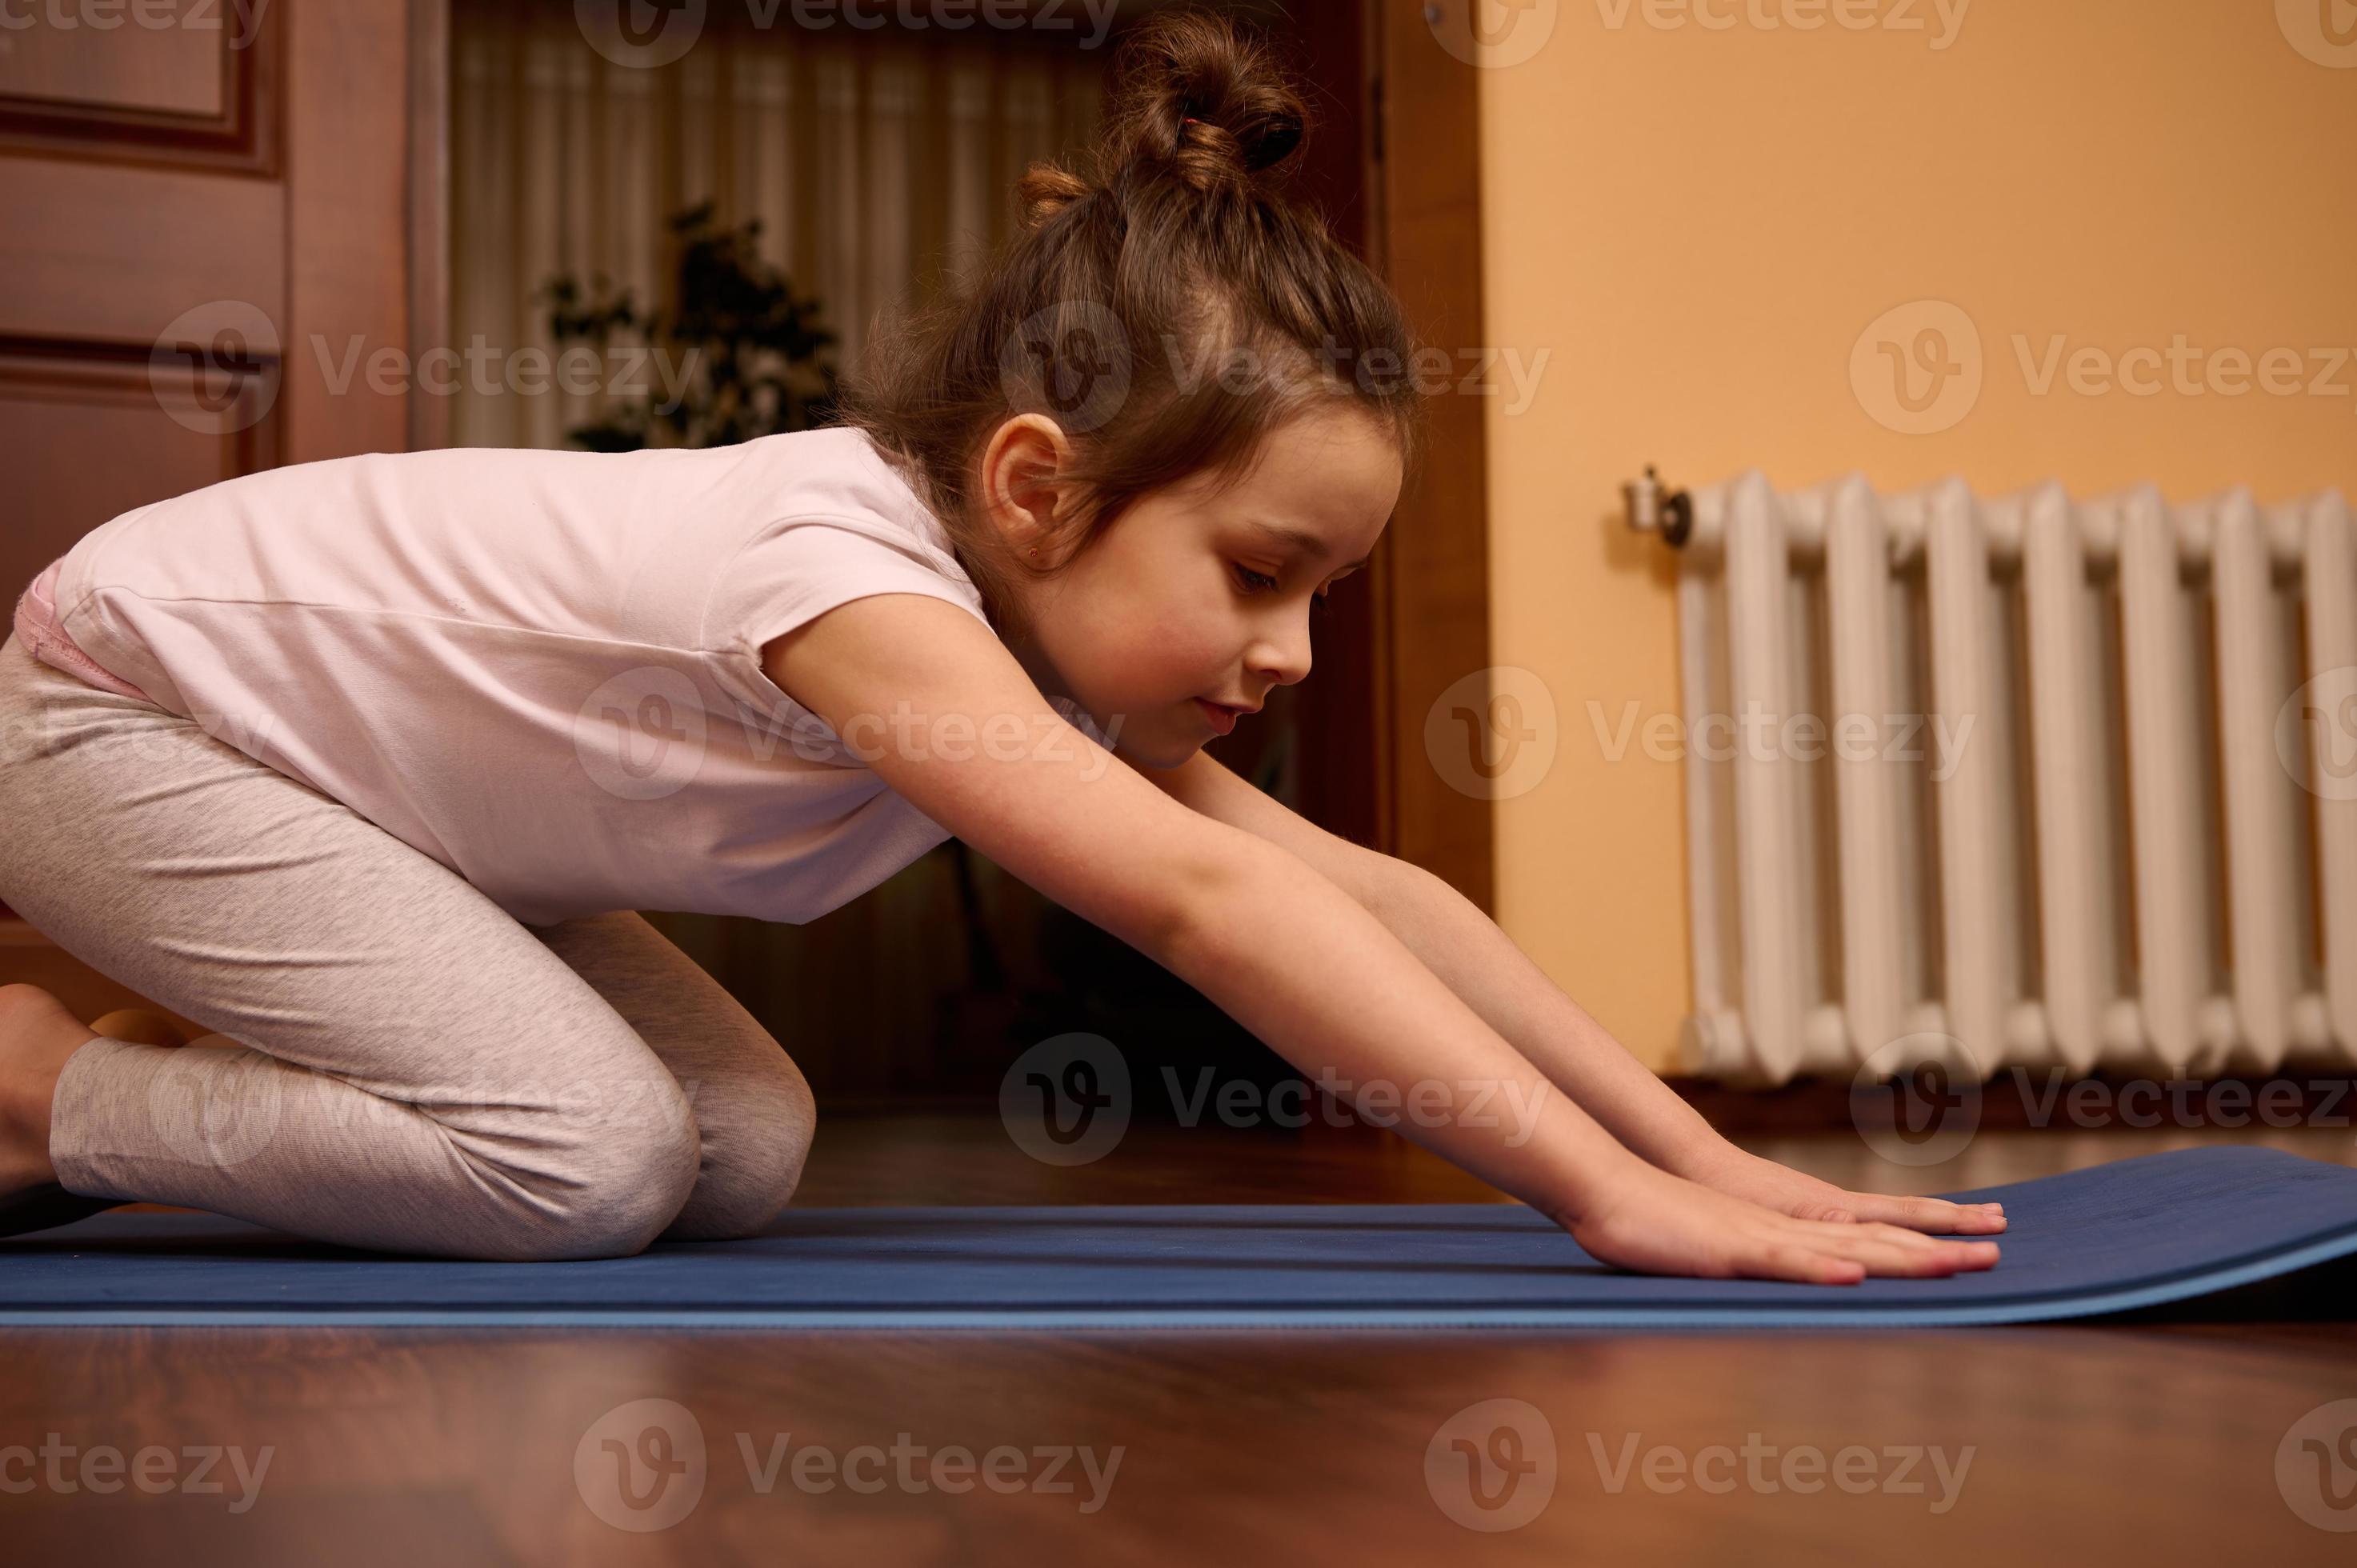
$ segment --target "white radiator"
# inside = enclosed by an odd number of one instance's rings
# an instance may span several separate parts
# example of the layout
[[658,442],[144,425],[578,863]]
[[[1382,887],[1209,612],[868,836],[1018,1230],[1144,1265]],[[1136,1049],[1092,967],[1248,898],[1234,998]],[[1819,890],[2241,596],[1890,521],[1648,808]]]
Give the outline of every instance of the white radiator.
[[1914,1062],[1964,1047],[1948,1067],[1985,1078],[2011,1064],[2184,1076],[2357,1064],[2357,558],[2349,508],[2338,492],[2264,507],[2245,489],[2176,506],[2149,487],[2075,501],[2056,484],[1988,499],[1952,479],[1904,495],[1879,497],[1857,476],[1785,494],[1753,471],[1680,500],[1680,616],[1695,1001],[1681,1040],[1683,1069],[1749,1085],[1857,1071],[1878,1055]]

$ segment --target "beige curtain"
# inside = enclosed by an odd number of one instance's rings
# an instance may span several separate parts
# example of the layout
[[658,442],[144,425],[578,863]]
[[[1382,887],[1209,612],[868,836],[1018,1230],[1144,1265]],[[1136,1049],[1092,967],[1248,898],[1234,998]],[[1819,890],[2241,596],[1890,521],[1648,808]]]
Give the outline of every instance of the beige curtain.
[[710,197],[724,226],[759,217],[764,257],[820,304],[838,369],[851,368],[872,332],[940,288],[945,268],[1001,242],[1016,220],[1012,186],[1030,161],[1068,158],[1094,135],[1108,49],[1074,48],[1071,37],[974,27],[960,35],[797,29],[787,6],[773,27],[707,34],[675,64],[653,70],[616,67],[587,43],[570,6],[520,0],[460,0],[453,11],[452,316],[454,347],[497,370],[460,372],[451,408],[454,444],[559,447],[566,427],[596,419],[611,392],[483,391],[523,348],[555,352],[534,294],[550,275],[569,270],[589,289],[599,274],[632,290],[641,308],[668,300],[667,217]]

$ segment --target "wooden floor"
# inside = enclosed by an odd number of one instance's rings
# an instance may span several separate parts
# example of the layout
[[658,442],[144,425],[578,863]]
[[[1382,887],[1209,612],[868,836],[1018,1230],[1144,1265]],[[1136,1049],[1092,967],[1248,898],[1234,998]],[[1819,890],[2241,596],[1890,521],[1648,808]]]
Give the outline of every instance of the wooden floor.
[[[2349,1322],[2147,1324],[1846,1334],[834,1334],[104,1330],[0,1335],[0,1563],[1114,1563],[1654,1562],[2000,1563],[2348,1563],[2357,1538],[2304,1522],[2277,1482],[2277,1452],[2293,1423],[2325,1402],[2357,1398],[2357,1333]],[[1403,1142],[1361,1129],[1286,1134],[1136,1127],[1105,1160],[1072,1170],[1034,1164],[987,1117],[934,1116],[827,1122],[798,1203],[1480,1200],[1496,1195]],[[1878,1165],[1851,1134],[1746,1138],[1753,1147],[1835,1179],[1895,1190],[1956,1190],[2236,1134],[1984,1133],[1959,1160],[1930,1173]],[[704,1488],[685,1519],[658,1532],[624,1530],[597,1447],[608,1412],[641,1399],[676,1402],[708,1443]],[[1532,1470],[1493,1509],[1450,1481],[1451,1418],[1486,1401],[1509,1401],[1492,1456],[1527,1466],[1553,1441],[1555,1477]],[[81,1488],[81,1451],[147,1448],[156,1493]],[[934,1487],[931,1463],[998,1447],[999,1486]],[[2239,1135],[2322,1159],[2353,1158],[2346,1128]],[[807,1444],[853,1466],[831,1477],[793,1465]],[[207,1463],[221,1492],[165,1487]],[[76,1450],[63,1460],[6,1455],[8,1444]]]

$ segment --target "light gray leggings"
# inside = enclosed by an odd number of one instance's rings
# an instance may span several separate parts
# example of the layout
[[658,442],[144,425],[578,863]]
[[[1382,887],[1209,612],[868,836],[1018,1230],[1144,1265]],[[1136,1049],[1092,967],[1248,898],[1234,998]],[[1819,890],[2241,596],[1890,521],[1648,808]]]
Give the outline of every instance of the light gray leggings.
[[632,910],[526,927],[456,874],[328,796],[266,766],[164,708],[95,688],[38,661],[14,634],[0,648],[0,898],[76,959],[222,1036],[202,1047],[167,1047],[94,1037],[70,1056],[58,1082],[49,1153],[62,1186],[80,1195],[199,1208],[321,1240],[381,1250],[488,1260],[628,1256],[655,1240],[717,1240],[757,1232],[783,1208],[799,1179],[815,1122],[810,1090],[782,1048],[721,986]]

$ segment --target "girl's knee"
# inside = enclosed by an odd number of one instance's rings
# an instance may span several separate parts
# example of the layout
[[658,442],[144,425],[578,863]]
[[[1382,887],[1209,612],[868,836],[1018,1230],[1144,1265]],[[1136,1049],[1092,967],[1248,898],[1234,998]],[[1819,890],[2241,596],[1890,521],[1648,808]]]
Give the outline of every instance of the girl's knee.
[[785,1208],[798,1187],[814,1136],[816,1114],[815,1101],[803,1077],[783,1052],[779,1052],[774,1069],[765,1069],[753,1082],[729,1084],[726,1110],[706,1101],[698,1117],[705,1130],[705,1156],[701,1178],[664,1240],[734,1240],[759,1234]]
[[[673,1093],[635,1115],[585,1115],[549,1112],[550,1123],[534,1131],[539,1173],[523,1198],[505,1201],[490,1221],[479,1255],[511,1261],[558,1261],[627,1256],[640,1252],[673,1221],[695,1187],[702,1163],[701,1139],[694,1120],[674,1085]],[[554,1166],[547,1162],[552,1148],[563,1153]]]
[[651,1120],[611,1133],[598,1150],[596,1167],[583,1176],[569,1205],[567,1230],[572,1244],[583,1249],[565,1255],[581,1257],[626,1256],[637,1254],[664,1231],[686,1203],[698,1180],[702,1161],[700,1134],[692,1118],[677,1121]]

